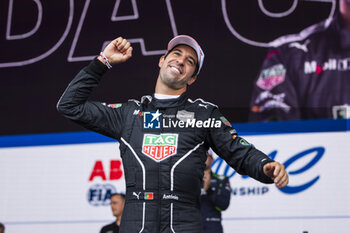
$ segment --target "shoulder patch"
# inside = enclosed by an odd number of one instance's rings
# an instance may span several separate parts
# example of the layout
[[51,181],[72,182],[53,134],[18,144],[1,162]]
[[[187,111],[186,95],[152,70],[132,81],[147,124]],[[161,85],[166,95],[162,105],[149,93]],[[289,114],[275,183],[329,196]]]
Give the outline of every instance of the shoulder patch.
[[221,116],[220,119],[224,124],[230,127],[232,127],[231,123],[223,116]]
[[244,139],[242,137],[239,141],[240,144],[244,146],[250,146],[251,144]]

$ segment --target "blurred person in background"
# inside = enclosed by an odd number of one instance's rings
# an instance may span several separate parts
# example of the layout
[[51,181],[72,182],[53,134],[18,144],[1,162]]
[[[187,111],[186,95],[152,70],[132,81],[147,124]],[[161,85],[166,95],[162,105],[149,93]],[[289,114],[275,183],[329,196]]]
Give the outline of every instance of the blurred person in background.
[[201,193],[201,208],[203,228],[203,233],[223,233],[223,228],[221,222],[221,211],[226,210],[230,203],[231,194],[231,190],[230,183],[228,177],[222,175],[218,175],[212,172],[211,167],[214,160],[213,155],[211,150],[209,150],[206,162],[206,167],[204,172],[203,183],[203,187]]
[[0,223],[0,233],[4,233],[5,232],[5,228],[4,224]]
[[297,120],[302,119],[331,118],[350,118],[350,21],[350,0],[339,0],[338,5],[339,12],[333,17],[311,26],[303,30],[298,34],[282,36],[271,43],[273,47],[269,51],[262,66],[261,71],[255,83],[251,100],[249,121]]
[[125,197],[125,195],[123,194],[116,193],[111,195],[110,201],[111,209],[114,217],[115,215],[116,219],[114,222],[113,222],[105,226],[101,229],[100,233],[117,233],[119,232],[119,228],[121,221],[122,214],[124,209]]

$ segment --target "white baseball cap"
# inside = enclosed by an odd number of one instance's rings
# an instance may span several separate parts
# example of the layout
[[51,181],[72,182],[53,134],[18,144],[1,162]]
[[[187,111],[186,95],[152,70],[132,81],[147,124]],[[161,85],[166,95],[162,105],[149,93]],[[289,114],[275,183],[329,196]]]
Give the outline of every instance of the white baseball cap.
[[187,35],[179,35],[175,37],[168,43],[168,47],[167,50],[169,51],[171,50],[178,45],[183,44],[193,48],[197,55],[198,62],[198,70],[196,74],[197,75],[198,75],[202,67],[204,59],[204,54],[200,46],[195,39]]

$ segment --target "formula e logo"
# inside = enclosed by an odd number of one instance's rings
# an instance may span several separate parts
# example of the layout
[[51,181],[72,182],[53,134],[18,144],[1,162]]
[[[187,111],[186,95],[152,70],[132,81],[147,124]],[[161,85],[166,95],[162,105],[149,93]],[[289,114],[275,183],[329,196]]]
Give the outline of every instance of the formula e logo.
[[113,193],[116,193],[116,189],[113,185],[109,184],[93,184],[88,191],[87,196],[88,201],[90,205],[95,206],[108,206],[110,203],[110,198]]
[[142,153],[146,155],[152,159],[157,162],[159,162],[177,153],[178,134],[163,134],[159,135],[149,134],[145,134],[144,136],[142,148]]
[[[325,153],[325,148],[321,146],[319,147],[315,147],[304,150],[288,158],[283,164],[288,172],[288,174],[290,177],[290,183],[294,182],[296,184],[289,184],[283,188],[278,190],[286,194],[291,195],[299,193],[305,191],[310,188],[317,183],[321,176],[317,175],[311,178],[306,174],[308,170],[315,166],[321,159]],[[223,159],[218,157],[212,164],[212,168],[215,173],[224,175],[231,178],[238,173],[228,166],[230,165],[225,164]],[[269,188],[265,186],[261,187],[248,187],[236,188],[237,186],[232,190],[233,195],[262,195],[268,192]],[[279,151],[274,150],[268,156],[274,160]],[[241,179],[246,179],[250,176],[243,175]],[[299,176],[299,179],[295,178]]]
[[143,127],[146,129],[157,129],[161,128],[161,112],[160,114],[158,109],[156,112],[144,112],[143,115]]

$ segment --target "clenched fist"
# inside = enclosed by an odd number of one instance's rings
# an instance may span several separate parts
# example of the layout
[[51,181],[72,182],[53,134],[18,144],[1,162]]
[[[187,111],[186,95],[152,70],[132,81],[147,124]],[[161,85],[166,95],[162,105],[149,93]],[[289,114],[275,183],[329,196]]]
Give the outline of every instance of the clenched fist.
[[[130,44],[127,40],[121,37],[118,37],[118,38],[114,40],[109,44],[106,47],[103,52],[108,61],[111,65],[124,62],[130,58],[132,57],[132,51],[133,49]],[[100,56],[98,58],[101,62],[105,64],[105,63],[104,59]]]
[[277,162],[272,162],[264,165],[263,169],[264,173],[272,179],[278,188],[282,188],[286,186],[288,184],[289,180],[288,174],[287,173],[284,167],[284,165]]

